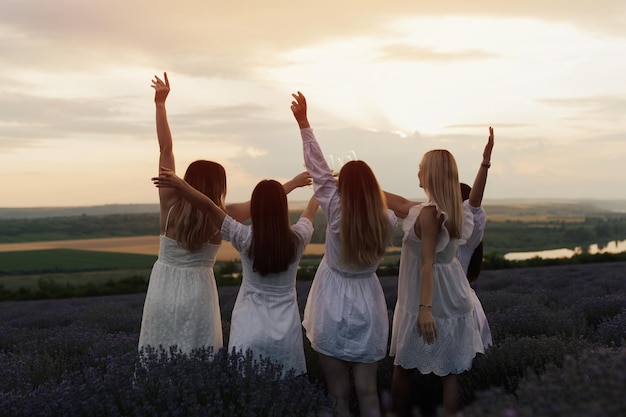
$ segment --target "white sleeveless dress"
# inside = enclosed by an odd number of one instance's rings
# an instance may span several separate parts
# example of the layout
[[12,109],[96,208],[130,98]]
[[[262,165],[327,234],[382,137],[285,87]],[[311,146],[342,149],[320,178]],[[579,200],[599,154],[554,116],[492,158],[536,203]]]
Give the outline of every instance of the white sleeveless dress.
[[[152,269],[144,305],[139,342],[139,349],[146,346],[169,348],[176,345],[182,352],[188,353],[197,348],[212,346],[216,353],[223,345],[222,326],[218,294],[213,269],[220,245],[207,243],[197,250],[189,251],[181,246],[174,240],[163,234],[160,237],[159,256]],[[167,216],[165,231],[169,220],[171,209]]]
[[[474,312],[474,303],[471,292],[471,288],[456,254],[459,239],[452,239],[444,225],[448,215],[443,211],[444,222],[437,237],[434,270],[434,283],[432,303],[432,313],[437,327],[437,336],[433,344],[427,345],[417,331],[417,321],[421,288],[420,283],[420,261],[421,241],[415,234],[414,225],[423,207],[435,204],[427,203],[412,207],[403,222],[404,236],[401,255],[398,286],[398,296],[393,320],[390,356],[395,356],[394,363],[406,369],[417,369],[423,374],[433,373],[439,376],[457,374],[470,369],[476,353],[484,353],[484,349]],[[473,228],[471,214],[464,212],[462,239],[466,239]]]

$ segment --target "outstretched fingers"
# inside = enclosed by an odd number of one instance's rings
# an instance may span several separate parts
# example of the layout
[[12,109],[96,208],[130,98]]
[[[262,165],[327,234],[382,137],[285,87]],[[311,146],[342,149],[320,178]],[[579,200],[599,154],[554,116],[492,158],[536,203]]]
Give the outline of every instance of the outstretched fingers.
[[156,89],[160,87],[165,87],[169,90],[169,82],[166,71],[164,74],[163,79],[159,78],[159,76],[155,75],[151,86]]

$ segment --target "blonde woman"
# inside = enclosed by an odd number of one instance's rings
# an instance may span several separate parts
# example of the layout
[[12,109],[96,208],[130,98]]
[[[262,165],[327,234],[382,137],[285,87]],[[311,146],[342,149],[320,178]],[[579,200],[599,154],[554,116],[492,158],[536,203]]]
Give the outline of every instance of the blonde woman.
[[327,218],[327,226],[325,238],[326,249],[315,276],[307,299],[303,322],[307,337],[318,354],[325,377],[329,395],[336,399],[338,416],[349,416],[350,382],[349,372],[351,366],[361,416],[381,416],[376,379],[378,362],[386,356],[389,324],[386,303],[380,282],[375,272],[390,242],[397,218],[386,206],[384,195],[370,167],[364,161],[350,161],[341,168],[338,181],[334,179],[308,121],[305,97],[299,92],[294,97],[291,108],[301,131],[306,168],[313,179],[314,193]]
[[476,354],[485,352],[475,319],[471,288],[456,254],[458,245],[471,234],[473,227],[471,214],[463,210],[457,166],[453,156],[446,150],[433,150],[424,155],[419,167],[418,180],[428,199],[427,203],[417,204],[398,198],[388,198],[387,202],[398,217],[404,218],[403,225],[404,235],[401,255],[398,288],[398,298],[394,313],[390,352],[390,356],[395,356],[392,384],[392,410],[398,417],[410,415],[408,410],[411,385],[411,371],[416,369],[423,374],[433,373],[443,378],[443,408],[445,417],[458,414],[460,403],[458,374],[469,369]]

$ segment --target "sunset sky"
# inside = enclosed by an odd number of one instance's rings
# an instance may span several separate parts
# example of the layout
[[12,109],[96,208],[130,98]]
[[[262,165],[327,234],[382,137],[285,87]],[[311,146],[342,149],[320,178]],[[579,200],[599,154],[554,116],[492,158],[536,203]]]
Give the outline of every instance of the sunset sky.
[[[411,198],[424,198],[415,176],[422,153],[433,148],[448,148],[456,157],[462,181],[471,183],[479,165],[489,126],[494,126],[496,141],[485,199],[625,199],[626,195],[626,6],[625,0],[539,1],[444,0],[436,1],[256,1],[67,0],[0,0],[0,172],[2,179],[0,207],[78,206],[159,202],[149,178],[158,172],[158,149],[154,124],[152,76],[168,73],[172,89],[167,104],[179,175],[194,159],[212,159],[225,165],[228,177],[228,202],[247,200],[256,183],[265,177],[284,181],[304,169],[299,131],[290,111],[291,93],[300,89],[309,102],[309,118],[325,154],[338,156],[351,150],[371,165],[384,189]],[[312,192],[307,188],[292,193],[290,200],[306,200]]]

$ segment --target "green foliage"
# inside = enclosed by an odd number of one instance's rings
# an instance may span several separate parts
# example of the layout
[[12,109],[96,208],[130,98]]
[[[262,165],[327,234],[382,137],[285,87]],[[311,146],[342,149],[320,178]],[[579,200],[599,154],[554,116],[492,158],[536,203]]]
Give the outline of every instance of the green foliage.
[[147,277],[136,275],[116,280],[111,279],[103,283],[99,284],[88,282],[73,285],[68,283],[62,284],[50,279],[43,278],[39,280],[36,287],[32,288],[20,287],[16,290],[9,290],[0,284],[0,301],[17,301],[43,299],[51,299],[100,296],[108,295],[138,293],[146,292],[148,284]]
[[496,251],[502,253],[525,251],[533,251],[563,248],[573,248],[577,247],[586,248],[590,245],[596,243],[601,247],[612,241],[626,239],[626,215],[607,214],[602,216],[586,217],[580,221],[551,220],[547,221],[494,221],[488,219],[484,236],[485,253]]
[[[485,233],[485,253],[496,251],[500,253],[543,250],[561,248],[585,247],[596,242],[601,246],[611,241],[622,240],[626,237],[626,216],[622,214],[597,212],[585,207],[579,208],[569,206],[549,205],[530,208],[525,206],[517,208],[513,207],[487,206],[488,221]],[[54,217],[27,219],[0,220],[0,243],[13,243],[34,241],[158,235],[159,213],[146,213],[144,214],[123,214],[88,216]],[[313,220],[314,230],[311,243],[325,243],[326,219],[321,209]],[[402,236],[401,223],[394,231],[393,246],[401,246]],[[520,220],[495,220],[489,216],[493,213],[500,213],[504,210],[510,218],[519,218]],[[293,224],[299,217],[301,212],[291,212],[290,217]],[[496,214],[495,218],[502,218]]]
[[145,255],[88,251],[65,249],[53,249],[51,250],[42,250],[11,252],[0,252],[0,277],[4,275],[13,275],[41,273],[68,272],[144,268],[150,268],[158,257],[151,255]]
[[0,220],[0,243],[12,243],[38,241],[76,239],[154,235],[159,235],[159,213],[102,215],[92,216],[50,217],[43,218],[23,219]]

